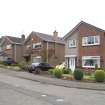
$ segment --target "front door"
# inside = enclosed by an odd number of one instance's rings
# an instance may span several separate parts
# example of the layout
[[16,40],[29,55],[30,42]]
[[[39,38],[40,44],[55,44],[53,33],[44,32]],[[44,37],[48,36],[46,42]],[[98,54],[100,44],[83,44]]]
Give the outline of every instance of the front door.
[[75,57],[70,57],[69,60],[69,68],[70,68],[73,73],[75,69]]

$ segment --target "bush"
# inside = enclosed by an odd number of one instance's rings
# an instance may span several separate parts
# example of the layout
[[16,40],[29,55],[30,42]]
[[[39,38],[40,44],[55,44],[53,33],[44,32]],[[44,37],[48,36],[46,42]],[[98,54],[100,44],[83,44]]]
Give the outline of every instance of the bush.
[[82,70],[76,69],[78,70],[75,70],[73,74],[75,79],[78,80],[82,80],[83,79],[83,75],[84,75]]
[[54,69],[50,69],[49,68],[48,73],[52,75],[54,71]]
[[58,78],[61,78],[63,73],[62,70],[63,69],[59,69],[57,68],[55,69],[54,70],[54,76]]
[[27,63],[23,61],[19,63],[18,66],[22,69],[24,70],[26,68],[27,64]]
[[95,80],[98,82],[104,82],[105,78],[105,72],[102,70],[96,70],[95,73]]
[[63,70],[63,74],[70,74],[71,70],[69,69],[63,69],[62,72]]

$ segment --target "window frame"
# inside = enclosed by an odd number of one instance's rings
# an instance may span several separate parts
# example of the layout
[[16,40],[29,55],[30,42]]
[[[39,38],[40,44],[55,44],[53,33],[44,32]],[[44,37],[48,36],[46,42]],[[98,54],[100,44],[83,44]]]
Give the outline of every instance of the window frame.
[[[68,40],[68,46],[69,48],[74,48],[77,47],[77,42],[76,39],[70,39]],[[74,41],[74,42],[73,41]],[[74,43],[75,43],[75,44]],[[74,45],[73,45],[74,44]]]
[[94,60],[98,60],[97,62],[98,64],[97,65],[100,69],[100,56],[82,56],[82,67],[87,68],[95,68],[95,64],[94,66],[87,65],[83,65],[85,64],[84,61],[85,60],[92,60],[90,59]]
[[10,45],[9,43],[7,46],[6,44],[6,49],[11,49],[12,47],[11,43]]
[[[42,43],[40,42],[36,43],[33,43],[32,46],[33,49],[41,48],[42,47]],[[39,45],[40,47],[35,48],[35,46],[36,46]]]
[[[86,37],[82,37],[82,46],[92,46],[92,45],[100,45],[100,36],[99,35],[96,35],[96,36],[86,36]],[[89,40],[90,40],[90,43],[89,43]],[[93,40],[93,43],[92,43],[92,40]],[[93,38],[93,39],[92,39]]]

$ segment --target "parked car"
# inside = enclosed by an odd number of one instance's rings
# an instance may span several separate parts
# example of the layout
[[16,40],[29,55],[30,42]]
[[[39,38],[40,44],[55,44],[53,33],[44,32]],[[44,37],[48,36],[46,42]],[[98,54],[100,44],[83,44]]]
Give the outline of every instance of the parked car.
[[48,69],[50,69],[54,68],[54,67],[47,63],[32,63],[31,66],[28,67],[28,70],[31,74],[34,70],[36,74],[39,74],[41,70],[42,71],[48,71]]
[[3,61],[3,64],[7,65],[16,64],[16,62],[11,58],[7,58],[7,59]]

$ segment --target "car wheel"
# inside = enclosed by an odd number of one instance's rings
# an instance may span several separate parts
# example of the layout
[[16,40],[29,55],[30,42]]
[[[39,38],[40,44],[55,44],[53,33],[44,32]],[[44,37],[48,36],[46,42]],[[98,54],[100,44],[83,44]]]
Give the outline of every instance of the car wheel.
[[41,70],[40,68],[36,68],[35,70],[35,74],[40,74]]

